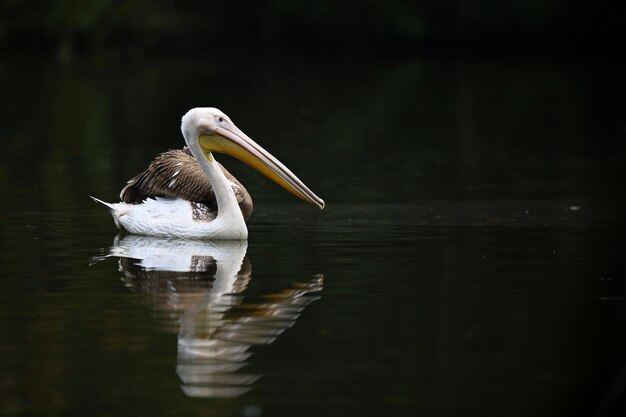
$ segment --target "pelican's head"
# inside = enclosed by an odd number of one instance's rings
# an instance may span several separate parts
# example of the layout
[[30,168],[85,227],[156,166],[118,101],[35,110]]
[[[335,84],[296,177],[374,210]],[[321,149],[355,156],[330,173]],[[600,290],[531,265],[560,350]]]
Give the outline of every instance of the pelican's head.
[[181,130],[188,146],[192,149],[197,145],[208,160],[213,163],[212,152],[224,153],[234,157],[249,165],[288,191],[305,201],[324,209],[325,204],[323,200],[317,196],[285,166],[281,162],[260,146],[234,125],[228,116],[218,109],[210,107],[190,109],[182,118]]

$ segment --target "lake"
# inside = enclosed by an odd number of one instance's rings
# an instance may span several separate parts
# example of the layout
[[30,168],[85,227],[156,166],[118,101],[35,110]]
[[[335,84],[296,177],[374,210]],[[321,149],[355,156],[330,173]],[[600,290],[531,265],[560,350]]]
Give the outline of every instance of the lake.
[[[2,153],[0,157],[1,227],[0,413],[6,415],[245,416],[295,416],[614,415],[625,409],[626,283],[624,267],[626,127],[624,66],[615,62],[530,59],[405,59],[363,60],[261,56],[248,59],[234,55],[222,60],[96,58],[62,64],[31,58],[7,58],[0,64]],[[247,242],[203,242],[119,236],[108,213],[88,196],[116,202],[121,188],[162,150],[181,147],[180,116],[193,106],[215,106],[226,112],[240,128],[281,160],[328,204],[323,211],[299,201],[232,157],[216,156],[249,190],[255,201]]]

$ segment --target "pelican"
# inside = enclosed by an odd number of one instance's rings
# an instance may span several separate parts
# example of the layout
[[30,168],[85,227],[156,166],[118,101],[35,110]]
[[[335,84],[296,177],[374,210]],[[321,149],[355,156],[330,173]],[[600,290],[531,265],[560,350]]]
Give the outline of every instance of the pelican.
[[245,222],[252,212],[252,199],[244,187],[214,159],[213,152],[228,154],[244,162],[298,197],[323,209],[325,202],[317,196],[284,165],[240,130],[226,114],[214,107],[190,109],[182,118],[181,130],[187,146],[182,150],[172,150],[162,153],[149,165],[148,169],[130,180],[120,193],[121,203],[108,203],[94,197],[90,197],[109,209],[116,225],[122,232],[139,235],[202,239],[245,240],[249,234]]

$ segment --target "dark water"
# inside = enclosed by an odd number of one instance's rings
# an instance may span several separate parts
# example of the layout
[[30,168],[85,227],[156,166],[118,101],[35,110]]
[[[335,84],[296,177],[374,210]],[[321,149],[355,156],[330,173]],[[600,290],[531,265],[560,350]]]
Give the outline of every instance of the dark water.
[[[624,198],[626,122],[624,68],[610,63],[510,61],[449,62],[422,60],[359,62],[272,59],[248,62],[233,55],[227,62],[203,61],[78,62],[65,66],[33,60],[7,59],[0,64],[2,154],[0,158],[1,230],[0,413],[4,415],[250,416],[449,415],[616,415],[624,409],[626,374],[626,277],[624,273]],[[108,214],[89,199],[89,194],[113,201],[123,185],[160,151],[180,146],[179,117],[196,104],[219,106],[245,131],[292,168],[328,205],[325,211],[310,208],[229,157],[218,157],[241,179],[256,200],[247,243],[238,244],[119,238]]]

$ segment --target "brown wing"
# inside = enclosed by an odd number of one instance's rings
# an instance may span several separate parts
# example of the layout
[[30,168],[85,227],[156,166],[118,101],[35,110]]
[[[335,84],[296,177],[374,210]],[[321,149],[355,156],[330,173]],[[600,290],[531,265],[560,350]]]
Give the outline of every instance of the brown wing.
[[[126,203],[142,203],[146,198],[157,197],[175,197],[194,202],[199,202],[207,205],[212,208],[216,209],[216,202],[214,193],[208,179],[186,146],[183,150],[170,150],[161,154],[154,159],[146,170],[130,180],[120,193],[120,199]],[[245,220],[251,216],[253,206],[251,196],[239,181],[222,166],[218,163],[219,167],[230,182]]]

